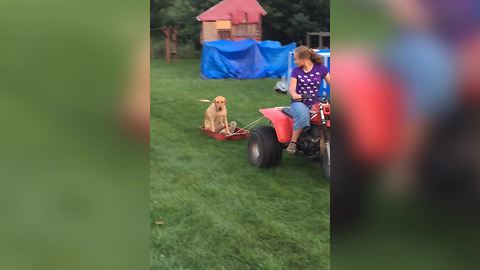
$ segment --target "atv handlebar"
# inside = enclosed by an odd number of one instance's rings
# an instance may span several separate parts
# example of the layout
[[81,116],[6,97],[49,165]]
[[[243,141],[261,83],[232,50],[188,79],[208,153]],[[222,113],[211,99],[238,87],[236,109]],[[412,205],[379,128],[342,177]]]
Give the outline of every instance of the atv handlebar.
[[315,100],[323,103],[330,102],[330,97],[326,96],[316,96],[302,95],[302,98],[298,99],[291,99],[292,102],[301,102],[305,100],[306,99],[313,99]]

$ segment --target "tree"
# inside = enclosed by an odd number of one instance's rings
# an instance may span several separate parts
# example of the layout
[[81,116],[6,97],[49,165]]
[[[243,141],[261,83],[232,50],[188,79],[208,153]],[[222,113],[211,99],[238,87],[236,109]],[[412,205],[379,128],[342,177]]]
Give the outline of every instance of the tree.
[[264,39],[276,40],[285,43],[304,41],[307,32],[329,31],[330,27],[330,2],[323,0],[310,1],[306,0],[300,0],[296,3],[286,0],[264,0],[260,2],[269,15],[264,17],[263,26]]

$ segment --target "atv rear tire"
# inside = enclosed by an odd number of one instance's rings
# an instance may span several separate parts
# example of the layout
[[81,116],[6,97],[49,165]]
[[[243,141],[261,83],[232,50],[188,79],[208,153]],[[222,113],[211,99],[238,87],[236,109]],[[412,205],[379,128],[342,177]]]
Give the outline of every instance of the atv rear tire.
[[253,130],[249,137],[247,147],[247,151],[248,157],[251,163],[255,166],[261,168],[267,168],[277,166],[281,162],[283,150],[282,144],[278,142],[274,127],[268,126],[259,126]]

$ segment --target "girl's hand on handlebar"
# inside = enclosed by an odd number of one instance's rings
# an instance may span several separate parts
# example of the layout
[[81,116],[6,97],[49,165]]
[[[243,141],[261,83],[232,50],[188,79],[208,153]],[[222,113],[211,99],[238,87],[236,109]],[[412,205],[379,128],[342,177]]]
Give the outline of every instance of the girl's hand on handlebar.
[[292,100],[303,100],[303,97],[302,96],[298,94],[294,94],[293,96],[292,94]]

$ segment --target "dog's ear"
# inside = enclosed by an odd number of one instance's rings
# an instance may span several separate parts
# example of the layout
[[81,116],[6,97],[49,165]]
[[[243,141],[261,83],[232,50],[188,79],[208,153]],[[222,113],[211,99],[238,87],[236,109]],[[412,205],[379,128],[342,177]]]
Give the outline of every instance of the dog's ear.
[[225,97],[224,102],[224,104],[227,104],[227,99]]
[[212,103],[216,103],[217,99],[215,97],[212,101]]

